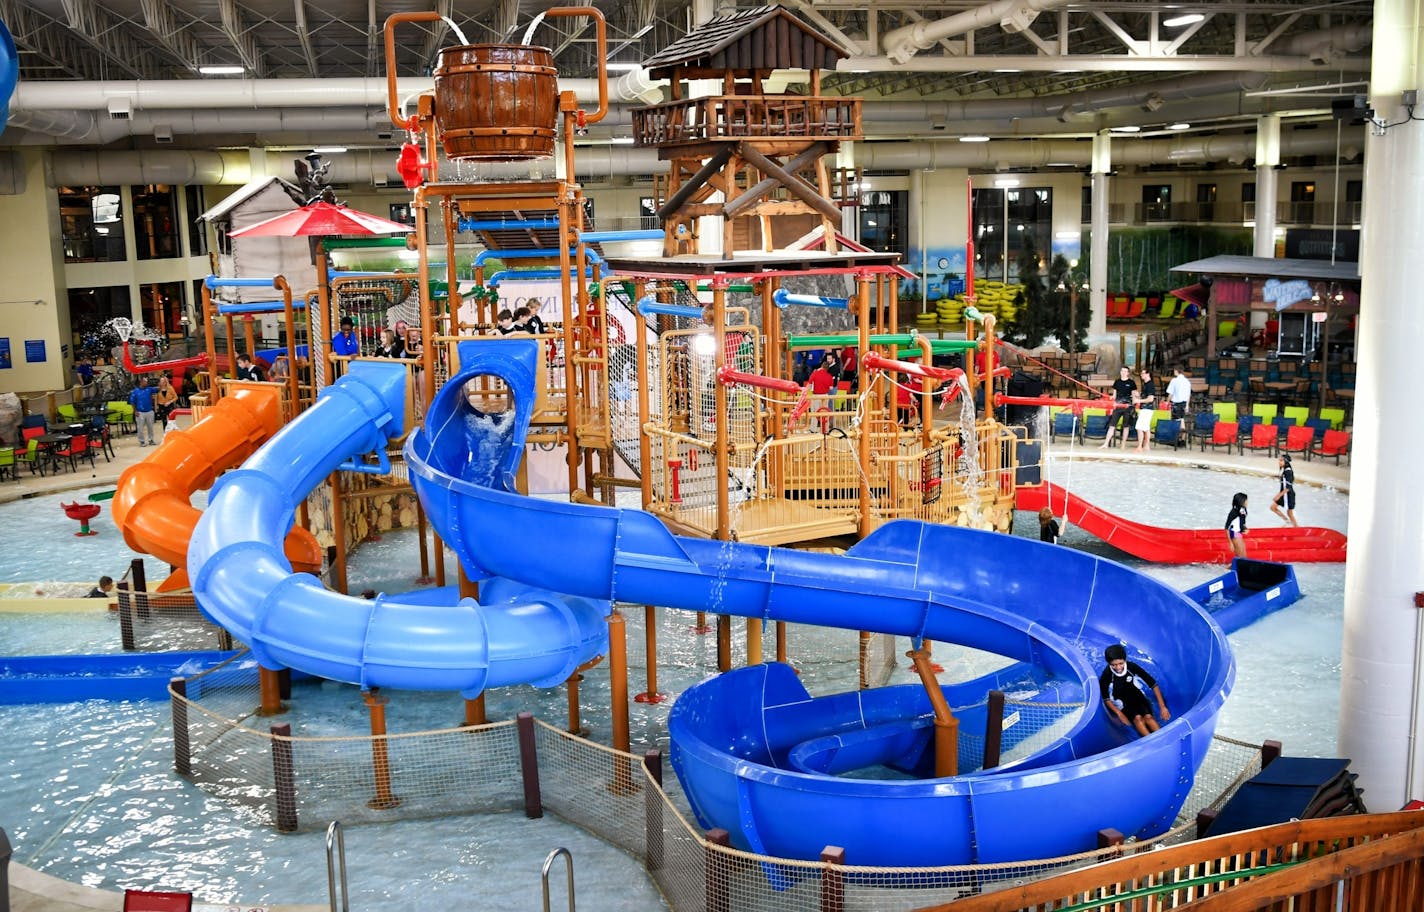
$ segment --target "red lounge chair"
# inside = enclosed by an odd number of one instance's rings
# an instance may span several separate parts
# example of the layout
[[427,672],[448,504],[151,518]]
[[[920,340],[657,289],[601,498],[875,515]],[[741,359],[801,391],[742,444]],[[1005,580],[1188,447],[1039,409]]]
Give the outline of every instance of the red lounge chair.
[[1278,431],[1275,425],[1263,424],[1252,425],[1250,440],[1241,442],[1241,452],[1248,448],[1254,451],[1264,450],[1269,453],[1275,449],[1278,439]]
[[1229,451],[1237,447],[1239,435],[1239,424],[1235,422],[1227,422],[1219,421],[1213,426],[1210,438],[1201,437],[1201,448],[1203,452],[1208,445],[1215,449],[1224,445]]
[[1318,455],[1324,457],[1333,457],[1338,465],[1341,455],[1348,458],[1351,442],[1351,436],[1350,432],[1334,430],[1325,430],[1321,443],[1310,448],[1308,458]]

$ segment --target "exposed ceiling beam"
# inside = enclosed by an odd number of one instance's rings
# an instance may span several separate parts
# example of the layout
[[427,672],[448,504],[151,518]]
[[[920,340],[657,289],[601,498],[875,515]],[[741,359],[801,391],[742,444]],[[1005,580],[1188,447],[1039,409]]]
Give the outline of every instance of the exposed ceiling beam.
[[[922,73],[975,72],[988,68],[1043,72],[1061,71],[1160,72],[1227,71],[1305,72],[1322,70],[1321,66],[1305,57],[1261,57],[1248,59],[1228,56],[1193,55],[1164,57],[1113,55],[1074,55],[1067,57],[988,55],[982,56],[914,57],[911,63],[900,63],[887,57],[854,57],[840,61],[836,70],[854,72],[918,72]],[[1352,57],[1330,62],[1329,72],[1369,72],[1371,63],[1368,57]]]
[[248,29],[245,13],[235,0],[219,0],[219,9],[223,31],[242,64],[251,75],[260,78],[265,75],[265,66],[262,55]]
[[168,3],[164,0],[141,0],[140,8],[145,28],[172,57],[190,70],[195,70],[203,61],[203,49],[190,33],[179,26]]
[[63,0],[63,7],[69,29],[103,57],[108,64],[136,78],[148,75],[137,64],[146,58],[137,42],[113,20],[109,13],[90,0]]
[[320,75],[316,54],[313,45],[306,15],[304,0],[293,0],[294,6],[294,17],[296,34],[305,59],[309,75],[316,77]]
[[93,56],[73,38],[72,34],[53,22],[38,15],[26,4],[17,0],[0,0],[0,19],[6,23],[22,59],[26,54],[38,57],[46,67],[51,67],[68,78],[93,78],[100,75]]

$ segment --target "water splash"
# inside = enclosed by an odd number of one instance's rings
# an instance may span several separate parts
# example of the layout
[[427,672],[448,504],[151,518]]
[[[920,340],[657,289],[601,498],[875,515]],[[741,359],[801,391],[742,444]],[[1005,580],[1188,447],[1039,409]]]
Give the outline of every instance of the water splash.
[[469,42],[463,32],[450,17],[442,15],[440,18],[454,33],[460,45],[468,45]]
[[956,461],[955,474],[965,501],[962,514],[967,520],[966,524],[976,528],[982,527],[983,519],[980,498],[980,492],[984,483],[984,470],[979,460],[980,446],[975,405],[966,374],[956,378],[961,390],[959,397],[960,404],[960,452]]
[[539,12],[531,21],[522,38],[521,43],[525,45],[529,45],[531,41],[533,33],[546,17],[546,12]]

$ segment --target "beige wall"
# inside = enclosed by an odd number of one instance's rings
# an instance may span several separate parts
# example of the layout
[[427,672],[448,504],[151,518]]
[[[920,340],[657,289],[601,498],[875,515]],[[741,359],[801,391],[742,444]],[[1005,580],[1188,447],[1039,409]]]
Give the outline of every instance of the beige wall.
[[[64,289],[57,197],[45,182],[43,153],[36,151],[21,152],[25,186],[19,194],[0,196],[0,247],[4,286],[0,293],[0,337],[9,338],[11,368],[0,370],[0,392],[40,391],[64,387],[68,382],[72,360],[67,333],[61,335],[61,327],[68,327],[67,294]],[[34,363],[25,361],[25,341],[36,340],[44,342],[46,361]]]

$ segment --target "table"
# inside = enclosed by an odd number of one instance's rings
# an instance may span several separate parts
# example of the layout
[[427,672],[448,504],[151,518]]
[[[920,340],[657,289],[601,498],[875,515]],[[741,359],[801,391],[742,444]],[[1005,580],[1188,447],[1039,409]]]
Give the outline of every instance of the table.
[[1275,381],[1265,381],[1263,384],[1264,388],[1272,392],[1275,400],[1278,405],[1282,403],[1287,393],[1294,391],[1296,384],[1294,380],[1279,380]]
[[[53,432],[35,437],[40,449],[44,452],[46,461],[57,472],[61,464],[59,450],[69,445],[73,438],[72,434]],[[41,469],[43,475],[43,465]]]

